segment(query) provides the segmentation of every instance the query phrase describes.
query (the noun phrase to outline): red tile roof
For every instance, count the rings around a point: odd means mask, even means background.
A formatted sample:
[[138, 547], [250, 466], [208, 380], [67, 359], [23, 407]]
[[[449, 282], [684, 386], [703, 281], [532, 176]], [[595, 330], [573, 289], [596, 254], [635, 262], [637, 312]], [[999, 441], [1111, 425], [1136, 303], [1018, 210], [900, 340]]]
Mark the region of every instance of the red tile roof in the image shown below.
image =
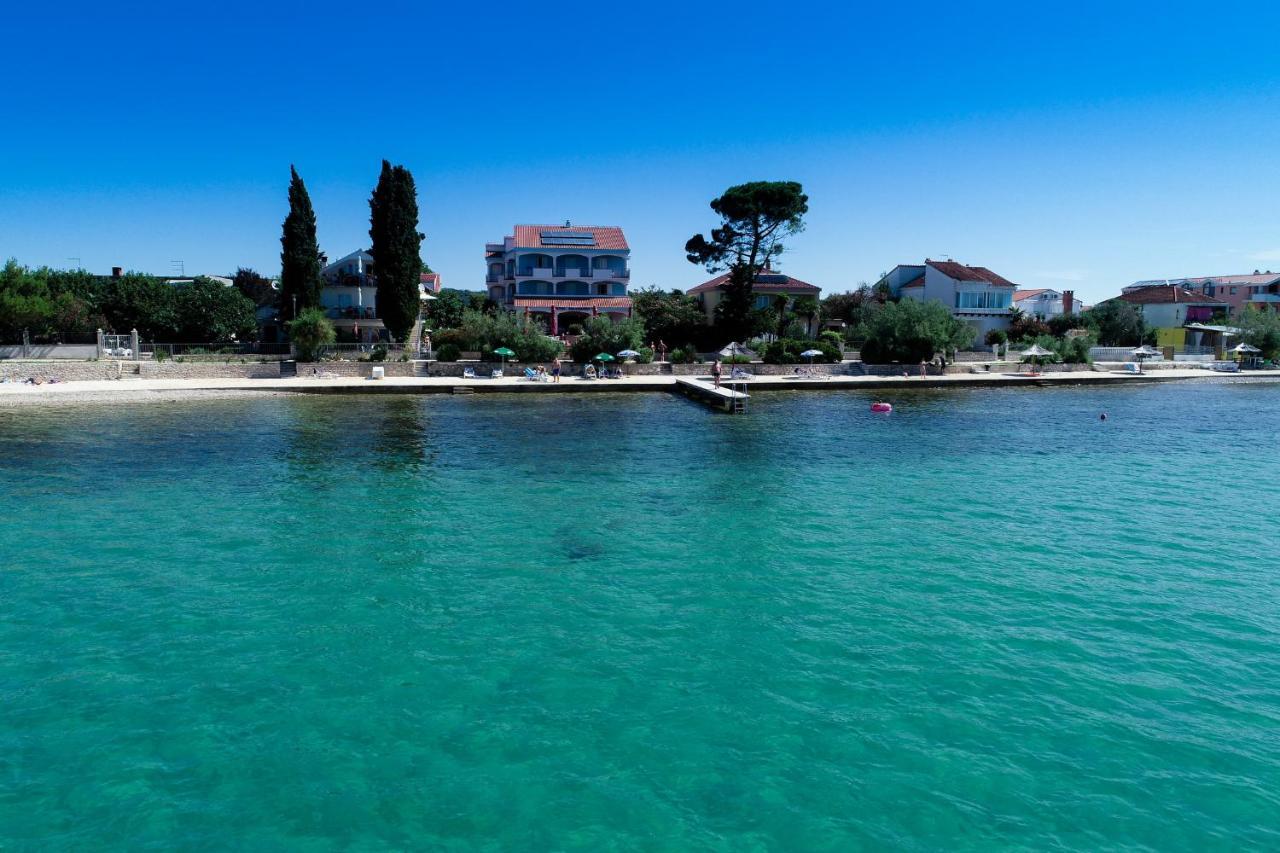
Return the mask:
[[1015, 291], [1013, 298], [1015, 302], [1030, 298], [1050, 290], [1047, 287], [1042, 289], [1035, 289], [1019, 290]]
[[631, 308], [632, 300], [628, 297], [564, 297], [559, 299], [540, 297], [515, 297], [514, 302], [515, 307], [542, 308], [559, 308], [563, 310], [571, 310], [577, 308]]
[[[546, 248], [569, 249], [573, 248], [615, 250], [628, 250], [629, 247], [620, 227], [611, 226], [516, 225], [514, 237], [514, 248], [526, 249], [531, 248]], [[556, 243], [552, 241], [543, 244], [542, 232], [589, 233], [594, 237], [594, 244], [589, 246], [584, 245], [576, 246]]]
[[432, 292], [438, 292], [440, 288], [440, 273], [424, 273], [420, 274], [420, 283], [428, 290]]
[[1117, 299], [1133, 304], [1193, 304], [1226, 305], [1226, 301], [1205, 295], [1201, 293], [1174, 286], [1152, 286], [1122, 294]]
[[[795, 278], [770, 270], [765, 270], [758, 274], [752, 290], [759, 291], [787, 292], [800, 291], [816, 293], [820, 291], [819, 287]], [[720, 288], [729, 281], [730, 274], [725, 273], [688, 290], [689, 294], [704, 292]]]
[[902, 288], [911, 287], [923, 287], [925, 283], [925, 277], [922, 273], [921, 275], [901, 285]]
[[951, 261], [935, 261], [927, 259], [925, 263], [952, 278], [961, 281], [975, 281], [984, 282], [1000, 286], [1017, 287], [1013, 283], [984, 267], [976, 266], [970, 266]]

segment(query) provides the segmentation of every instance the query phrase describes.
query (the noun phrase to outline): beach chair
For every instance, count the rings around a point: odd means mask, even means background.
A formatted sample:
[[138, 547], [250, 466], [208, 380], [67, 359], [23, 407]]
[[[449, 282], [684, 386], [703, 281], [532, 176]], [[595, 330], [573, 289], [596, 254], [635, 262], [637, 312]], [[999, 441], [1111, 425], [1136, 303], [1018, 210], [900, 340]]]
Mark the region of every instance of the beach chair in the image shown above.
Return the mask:
[[524, 377], [526, 380], [533, 381], [538, 381], [538, 377], [537, 373], [533, 368], [525, 367], [523, 371]]
[[754, 374], [742, 368], [735, 367], [731, 369], [730, 380], [748, 380], [753, 378]]
[[465, 379], [476, 379], [476, 373], [473, 367], [468, 366], [464, 368], [462, 376]]
[[596, 370], [593, 365], [588, 364], [584, 369], [583, 374], [583, 378], [586, 379], [593, 380], [598, 378]]
[[1125, 362], [1123, 368], [1125, 373], [1134, 374], [1140, 373], [1139, 365], [1134, 362]]
[[495, 368], [491, 371], [490, 378], [493, 379], [503, 378], [504, 374], [502, 369]]

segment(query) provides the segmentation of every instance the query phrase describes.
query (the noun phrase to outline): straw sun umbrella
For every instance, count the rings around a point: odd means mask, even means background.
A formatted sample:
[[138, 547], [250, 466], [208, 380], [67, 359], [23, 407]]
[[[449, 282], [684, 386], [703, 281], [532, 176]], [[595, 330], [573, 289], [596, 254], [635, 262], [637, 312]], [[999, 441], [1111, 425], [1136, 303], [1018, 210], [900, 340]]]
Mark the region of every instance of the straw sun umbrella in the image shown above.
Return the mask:
[[1138, 359], [1138, 372], [1141, 373], [1142, 363], [1144, 359], [1161, 354], [1145, 344], [1132, 350], [1132, 354]]
[[1037, 366], [1040, 358], [1054, 356], [1053, 352], [1042, 347], [1034, 343], [1031, 347], [1023, 351], [1021, 357], [1024, 363], [1030, 362], [1033, 367]]

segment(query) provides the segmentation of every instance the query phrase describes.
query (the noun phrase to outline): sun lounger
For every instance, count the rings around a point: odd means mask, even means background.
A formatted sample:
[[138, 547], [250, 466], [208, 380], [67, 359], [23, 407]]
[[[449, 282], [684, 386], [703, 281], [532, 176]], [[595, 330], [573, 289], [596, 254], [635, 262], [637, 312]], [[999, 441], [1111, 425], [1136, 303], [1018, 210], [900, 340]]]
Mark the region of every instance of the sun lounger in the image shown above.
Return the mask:
[[598, 378], [597, 373], [593, 365], [587, 365], [584, 369], [583, 374], [583, 378], [593, 380]]
[[537, 372], [532, 368], [527, 367], [523, 369], [524, 378], [531, 381], [537, 381], [538, 379]]
[[503, 370], [499, 369], [493, 369], [490, 375], [490, 378], [493, 379], [503, 378], [504, 374]]
[[754, 374], [742, 368], [732, 368], [730, 376], [730, 380], [748, 380], [753, 378]]
[[476, 379], [476, 373], [473, 367], [465, 367], [462, 375], [464, 379]]

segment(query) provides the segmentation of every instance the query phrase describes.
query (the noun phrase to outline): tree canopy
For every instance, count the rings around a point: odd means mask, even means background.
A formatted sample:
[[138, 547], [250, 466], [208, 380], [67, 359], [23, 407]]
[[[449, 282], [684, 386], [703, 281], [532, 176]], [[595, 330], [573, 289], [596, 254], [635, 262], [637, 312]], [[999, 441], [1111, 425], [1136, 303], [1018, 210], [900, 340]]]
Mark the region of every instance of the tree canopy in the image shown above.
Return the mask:
[[374, 259], [378, 291], [377, 298], [378, 314], [395, 340], [406, 341], [419, 316], [421, 308], [419, 286], [423, 263], [419, 254], [423, 235], [418, 230], [418, 209], [415, 184], [411, 172], [401, 165], [393, 166], [384, 159], [379, 181], [370, 198], [370, 235], [372, 242], [370, 253]]
[[1145, 323], [1140, 310], [1135, 306], [1120, 299], [1111, 299], [1100, 303], [1080, 316], [1085, 325], [1095, 336], [1100, 346], [1108, 347], [1125, 346], [1137, 346], [1141, 344], [1146, 330]]
[[288, 195], [290, 208], [282, 226], [281, 257], [280, 300], [282, 311], [293, 317], [295, 301], [298, 315], [305, 308], [319, 306], [322, 288], [320, 257], [316, 234], [316, 219], [307, 190], [295, 168], [291, 165], [291, 177]]
[[205, 277], [186, 284], [172, 284], [160, 278], [129, 271], [120, 277], [98, 276], [82, 271], [57, 271], [45, 267], [30, 269], [10, 260], [0, 271], [0, 341], [18, 341], [26, 329], [34, 342], [88, 342], [94, 340], [97, 329], [123, 334], [135, 328], [146, 341], [216, 343], [253, 339], [256, 332], [255, 305], [236, 288]]
[[633, 313], [643, 324], [645, 341], [653, 345], [662, 340], [670, 349], [700, 339], [705, 327], [705, 314], [697, 299], [678, 290], [664, 291], [655, 286], [632, 292]]
[[1247, 304], [1233, 322], [1241, 331], [1241, 341], [1261, 349], [1263, 358], [1274, 359], [1280, 356], [1280, 313], [1269, 309], [1263, 309]]
[[717, 308], [717, 323], [725, 334], [735, 339], [745, 337], [752, 328], [753, 290], [755, 279], [767, 262], [781, 255], [784, 250], [784, 238], [803, 231], [809, 201], [800, 183], [791, 181], [756, 181], [730, 187], [709, 205], [721, 220], [719, 226], [710, 230], [710, 237], [698, 233], [688, 240], [685, 247], [687, 259], [713, 273], [728, 270], [730, 275]]
[[233, 277], [233, 285], [239, 292], [254, 303], [259, 308], [276, 305], [279, 295], [269, 279], [261, 275], [251, 268], [239, 267]]
[[905, 299], [898, 302], [890, 302], [870, 318], [866, 327], [866, 339], [862, 346], [861, 355], [863, 361], [870, 364], [913, 363], [930, 359], [938, 352], [949, 352], [967, 347], [972, 343], [975, 336], [974, 328], [952, 315], [951, 311], [940, 302]]

